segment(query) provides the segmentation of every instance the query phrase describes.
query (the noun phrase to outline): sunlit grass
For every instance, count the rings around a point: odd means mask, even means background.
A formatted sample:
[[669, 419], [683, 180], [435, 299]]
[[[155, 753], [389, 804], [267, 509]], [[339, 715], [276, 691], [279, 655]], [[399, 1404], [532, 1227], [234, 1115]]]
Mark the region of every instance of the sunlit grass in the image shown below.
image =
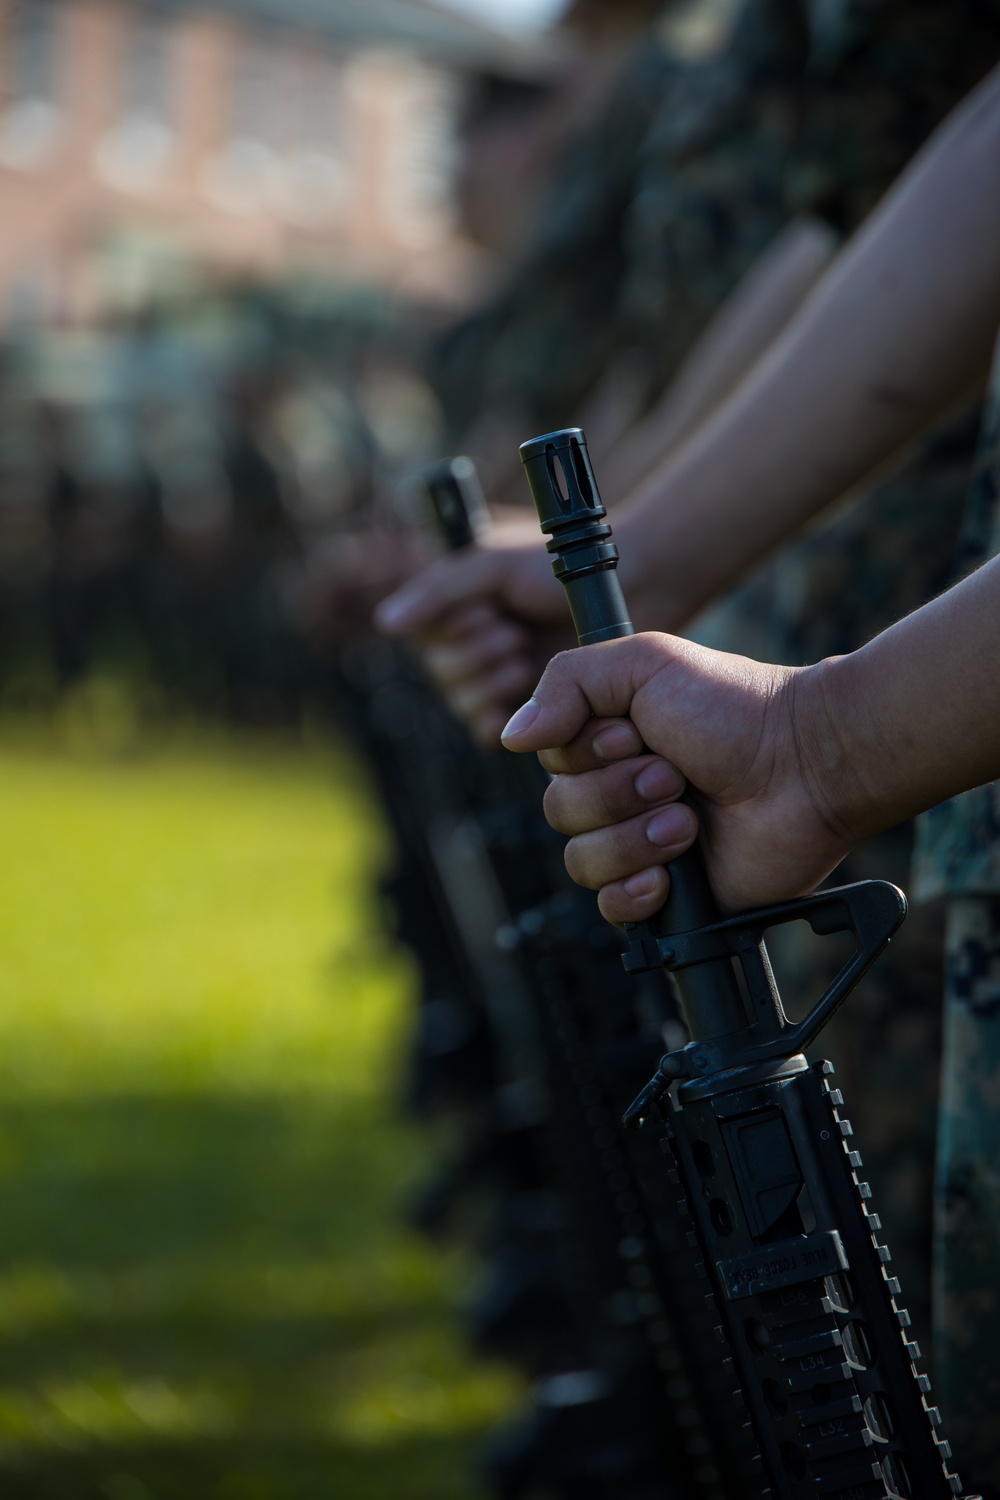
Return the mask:
[[0, 823], [7, 857], [0, 863], [0, 1495], [79, 1500], [376, 1500], [473, 1500], [475, 1441], [512, 1403], [512, 1378], [468, 1363], [447, 1307], [468, 1272], [455, 1256], [433, 1251], [397, 1227], [397, 1205], [419, 1161], [420, 1143], [399, 1119], [394, 1097], [408, 1014], [410, 971], [381, 935], [372, 889], [386, 847], [363, 780], [347, 755], [281, 746], [187, 743], [109, 761], [0, 737]]
[[0, 819], [7, 856], [0, 868], [0, 1076], [9, 1089], [77, 1095], [95, 1086], [202, 1087], [371, 1091], [400, 1002], [403, 972], [386, 948], [373, 918], [370, 874], [383, 854], [383, 839], [353, 767], [345, 759], [200, 750], [159, 759], [139, 758], [109, 764], [9, 754], [0, 761]]

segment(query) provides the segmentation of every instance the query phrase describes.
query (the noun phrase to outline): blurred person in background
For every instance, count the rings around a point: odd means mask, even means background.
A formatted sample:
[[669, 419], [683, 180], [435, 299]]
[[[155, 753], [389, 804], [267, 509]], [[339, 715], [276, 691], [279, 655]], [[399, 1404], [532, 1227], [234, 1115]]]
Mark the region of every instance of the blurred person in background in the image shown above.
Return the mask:
[[[526, 421], [527, 382], [549, 389], [580, 389], [579, 372], [599, 369], [608, 337], [607, 321], [600, 316], [603, 288], [612, 288], [618, 275], [618, 226], [631, 196], [635, 155], [652, 107], [662, 66], [662, 48], [637, 45], [663, 0], [632, 0], [615, 6], [603, 0], [577, 0], [560, 21], [561, 46], [538, 78], [516, 79], [486, 70], [470, 77], [458, 125], [460, 150], [455, 177], [456, 208], [464, 228], [486, 258], [488, 295], [473, 310], [426, 340], [419, 380], [436, 410], [427, 425], [440, 449], [470, 448], [495, 490], [516, 477], [510, 463]], [[375, 604], [430, 559], [426, 539], [400, 523], [394, 481], [436, 454], [412, 445], [376, 471], [367, 538], [364, 527], [316, 560], [304, 616], [322, 640], [366, 630]], [[398, 381], [390, 369], [373, 381], [377, 347], [364, 355], [357, 385], [364, 421]], [[412, 384], [419, 376], [412, 362], [407, 377]]]
[[[788, 533], [899, 452], [985, 380], [1000, 314], [998, 182], [1000, 69], [989, 77], [943, 127], [823, 280], [771, 352], [682, 448], [654, 473], [623, 512], [619, 528], [626, 594], [634, 597], [639, 625], [684, 619]], [[995, 989], [999, 949], [995, 789], [989, 785], [932, 811], [922, 823], [916, 868], [920, 895], [948, 897], [943, 1111], [939, 1138], [935, 1327], [938, 1388], [962, 1469], [984, 1495], [1000, 1495], [1000, 1453], [993, 1416], [1000, 1386], [995, 1270], [1000, 1234], [993, 1163], [1000, 1134], [994, 1099], [1000, 1052]], [[970, 785], [970, 774], [934, 776], [942, 757], [958, 762], [967, 747], [949, 736], [939, 700], [928, 706], [926, 765], [920, 734], [912, 727], [922, 667], [937, 661], [946, 678], [948, 653], [958, 651], [953, 689], [960, 696], [986, 641], [991, 564], [960, 598], [981, 601], [970, 625], [950, 595], [858, 655], [858, 661], [882, 661], [887, 689], [872, 688], [843, 710], [845, 735], [860, 702], [892, 720], [894, 696], [911, 694], [906, 771], [891, 771], [868, 827], [883, 827], [955, 787]], [[702, 740], [674, 750], [697, 785], [728, 806], [710, 768], [727, 739], [723, 728], [716, 741], [713, 694], [724, 682], [756, 682], [767, 696], [789, 675], [778, 668], [742, 669], [692, 648], [674, 654], [689, 663]], [[630, 849], [625, 826], [571, 850], [571, 868], [584, 882], [603, 887], [603, 909], [614, 920], [636, 920], [662, 904], [665, 880], [657, 866], [633, 897], [622, 885], [650, 856]], [[961, 567], [977, 566], [997, 551], [997, 362], [962, 534]], [[731, 906], [801, 892], [857, 841], [850, 835], [809, 878], [795, 872], [796, 824], [771, 815], [780, 832], [772, 859], [754, 864], [753, 885], [724, 884], [728, 871], [716, 869], [720, 897]], [[584, 805], [554, 819], [566, 832], [588, 834], [606, 820]], [[532, 746], [534, 706], [505, 731], [510, 744]], [[623, 657], [616, 680], [632, 683], [612, 712], [625, 711], [646, 677], [628, 673]], [[549, 767], [584, 772], [599, 764], [584, 755]], [[893, 791], [896, 774], [924, 788], [910, 799]], [[657, 749], [670, 748], [672, 735], [647, 728]], [[819, 755], [816, 786], [834, 773]], [[826, 734], [824, 754], [847, 761]], [[976, 744], [989, 737], [989, 702]], [[554, 671], [572, 679], [572, 654]], [[675, 680], [684, 667], [662, 674], [663, 691]], [[973, 696], [955, 715], [976, 713]], [[677, 730], [683, 737], [684, 714], [675, 710]]]
[[[390, 494], [399, 472], [435, 451], [440, 417], [415, 353], [414, 314], [399, 304], [374, 314], [341, 296], [314, 323], [284, 311], [284, 291], [232, 288], [110, 316], [88, 330], [39, 329], [9, 348], [0, 394], [0, 609], [6, 622], [0, 652], [0, 699], [15, 709], [78, 701], [85, 715], [108, 693], [131, 719], [184, 707], [250, 722], [294, 722], [308, 698], [322, 695], [323, 669], [302, 631], [315, 571], [329, 576], [331, 551], [355, 582], [361, 550], [351, 545], [370, 522], [375, 491]], [[377, 581], [348, 612], [352, 629], [388, 587]], [[408, 536], [394, 518], [386, 534], [410, 556]]]
[[[934, 127], [987, 71], [1000, 43], [1000, 11], [988, 0], [969, 0], [962, 13], [917, 0], [884, 0], [859, 14], [847, 2], [812, 12], [777, 0], [746, 0], [742, 6], [706, 8], [696, 43], [671, 27], [673, 4], [639, 40], [633, 56], [669, 55], [660, 72], [661, 100], [633, 168], [624, 216], [600, 219], [618, 260], [612, 298], [578, 296], [573, 318], [574, 277], [553, 252], [547, 283], [535, 300], [533, 263], [515, 273], [504, 295], [523, 309], [523, 349], [516, 336], [491, 341], [485, 356], [460, 362], [457, 382], [466, 403], [482, 400], [484, 422], [508, 401], [507, 388], [519, 393], [518, 431], [545, 430], [588, 415], [588, 390], [599, 414], [615, 401], [608, 390], [593, 388], [603, 364], [589, 367], [580, 347], [598, 338], [644, 370], [644, 389], [631, 399], [649, 414], [603, 448], [599, 430], [592, 443], [612, 501], [616, 504], [708, 414], [763, 352], [812, 287], [841, 237], [854, 230]], [[435, 637], [448, 643], [439, 683], [490, 743], [537, 664], [513, 650], [504, 631], [493, 704], [487, 686], [488, 636], [462, 642], [461, 619], [444, 620], [455, 594], [488, 595], [508, 560], [498, 531], [495, 558], [447, 559], [385, 608], [385, 627], [428, 634], [426, 664], [436, 670]], [[544, 648], [565, 639], [564, 626], [541, 572], [530, 519], [512, 531], [527, 547], [523, 585], [511, 574], [511, 601], [557, 629]], [[559, 248], [580, 247], [573, 273], [585, 289], [600, 281], [605, 268], [590, 269], [594, 215], [587, 211]], [[973, 438], [966, 428], [955, 442], [945, 442], [944, 481], [953, 497], [971, 462]], [[471, 427], [444, 396], [448, 440], [482, 461]], [[941, 533], [920, 552], [937, 569], [950, 537]], [[620, 139], [602, 115], [589, 139]], [[923, 472], [914, 476], [907, 503], [929, 485]], [[615, 363], [605, 378], [610, 389], [626, 378]], [[926, 591], [923, 578], [908, 583], [912, 603]], [[863, 617], [838, 629], [864, 632]], [[814, 628], [831, 629], [818, 610]], [[936, 518], [943, 508], [935, 499], [927, 508]], [[831, 579], [824, 604], [837, 596]], [[484, 697], [480, 713], [469, 692]], [[849, 550], [865, 545], [854, 533]], [[636, 97], [632, 79], [622, 93]]]
[[[519, 395], [521, 436], [583, 419], [606, 500], [619, 504], [705, 421], [795, 315], [842, 240], [855, 229], [951, 107], [981, 78], [1000, 50], [1000, 8], [973, 0], [957, 9], [899, 0], [859, 9], [844, 4], [821, 8], [747, 1], [743, 6], [701, 8], [699, 30], [683, 7], [665, 7], [635, 50], [646, 66], [651, 46], [662, 54], [658, 96], [631, 159], [626, 208], [563, 238], [564, 263], [551, 248], [543, 297], [523, 301], [523, 343], [498, 341], [484, 356], [485, 370], [462, 382], [466, 401], [483, 393], [486, 426]], [[946, 585], [976, 438], [975, 411], [939, 429], [901, 473], [816, 534], [793, 545], [708, 613], [660, 598], [651, 619], [713, 645], [792, 664], [848, 650]], [[857, 1112], [873, 1177], [885, 1181], [884, 1214], [919, 1329], [928, 1323], [931, 1170], [938, 1070], [941, 922], [938, 910], [924, 908], [866, 987], [865, 1002], [830, 1041], [848, 1086], [861, 1094]], [[488, 745], [553, 650], [569, 643], [561, 591], [553, 584], [534, 520], [505, 514], [479, 555], [442, 559], [382, 608], [384, 627], [420, 640], [425, 663], [458, 712]], [[853, 856], [847, 879], [875, 873], [905, 882], [913, 841], [909, 826], [885, 834]], [[596, 293], [589, 307], [567, 266], [574, 242], [591, 252], [598, 232], [613, 249], [614, 273], [604, 283], [581, 256], [575, 276]], [[797, 988], [822, 989], [812, 955], [789, 948], [786, 958]], [[456, 445], [487, 454], [472, 420], [456, 427]], [[511, 497], [513, 465], [493, 493]], [[615, 137], [605, 116], [592, 138]], [[631, 77], [623, 95], [643, 98]]]

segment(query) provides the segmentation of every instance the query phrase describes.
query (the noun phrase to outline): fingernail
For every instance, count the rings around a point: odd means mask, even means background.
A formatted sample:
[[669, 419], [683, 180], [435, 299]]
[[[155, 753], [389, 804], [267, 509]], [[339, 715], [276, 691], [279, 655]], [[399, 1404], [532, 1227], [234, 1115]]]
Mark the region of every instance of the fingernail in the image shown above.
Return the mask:
[[591, 748], [596, 758], [612, 760], [621, 759], [637, 753], [640, 741], [637, 732], [628, 726], [619, 724], [606, 727], [595, 734], [591, 742]]
[[667, 847], [680, 841], [688, 831], [688, 811], [682, 807], [672, 806], [658, 811], [646, 824], [646, 835], [649, 842], [658, 847]]
[[540, 703], [533, 697], [515, 712], [506, 725], [501, 735], [501, 739], [504, 743], [509, 739], [527, 730], [536, 718], [540, 710]]
[[655, 762], [645, 767], [635, 778], [635, 789], [639, 796], [650, 802], [660, 801], [675, 794], [678, 789], [678, 781], [676, 773], [664, 762]]
[[624, 890], [630, 897], [637, 898], [645, 897], [654, 893], [658, 887], [659, 879], [658, 869], [648, 869], [630, 876], [624, 883]]
[[390, 596], [378, 605], [375, 613], [379, 626], [384, 629], [391, 630], [405, 624], [412, 610], [412, 599], [401, 599], [397, 596]]

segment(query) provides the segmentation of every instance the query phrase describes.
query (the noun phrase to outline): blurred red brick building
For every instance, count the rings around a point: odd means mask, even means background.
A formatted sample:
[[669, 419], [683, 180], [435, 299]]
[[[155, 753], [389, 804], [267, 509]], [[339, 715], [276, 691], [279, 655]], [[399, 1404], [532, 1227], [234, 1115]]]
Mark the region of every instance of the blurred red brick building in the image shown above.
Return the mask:
[[0, 0], [0, 319], [5, 323], [88, 319], [117, 304], [142, 299], [164, 281], [199, 273], [266, 275], [320, 272], [437, 297], [459, 295], [475, 258], [455, 227], [449, 194], [454, 112], [463, 74], [468, 68], [517, 66], [514, 47], [477, 24], [417, 0], [58, 0]]

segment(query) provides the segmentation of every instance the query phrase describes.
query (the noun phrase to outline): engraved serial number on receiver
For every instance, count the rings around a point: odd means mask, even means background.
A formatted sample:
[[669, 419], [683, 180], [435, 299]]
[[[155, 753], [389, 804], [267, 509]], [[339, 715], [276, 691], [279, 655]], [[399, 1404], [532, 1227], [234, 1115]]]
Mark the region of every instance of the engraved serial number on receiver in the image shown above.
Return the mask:
[[766, 1259], [750, 1255], [738, 1256], [718, 1263], [730, 1299], [738, 1299], [760, 1291], [790, 1286], [846, 1267], [846, 1258], [838, 1235], [834, 1232], [815, 1232], [799, 1241], [786, 1241]]
[[788, 1256], [747, 1266], [738, 1273], [735, 1280], [740, 1283], [753, 1281], [792, 1271], [800, 1267], [810, 1267], [832, 1264], [834, 1259], [826, 1246], [819, 1249], [810, 1249], [797, 1256]]

